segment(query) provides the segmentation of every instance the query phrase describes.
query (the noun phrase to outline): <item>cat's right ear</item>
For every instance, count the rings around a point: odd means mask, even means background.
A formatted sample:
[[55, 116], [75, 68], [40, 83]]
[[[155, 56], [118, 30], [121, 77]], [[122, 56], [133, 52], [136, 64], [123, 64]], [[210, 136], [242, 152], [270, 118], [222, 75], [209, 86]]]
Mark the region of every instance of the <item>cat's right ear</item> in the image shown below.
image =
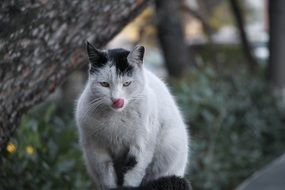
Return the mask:
[[143, 59], [145, 50], [144, 46], [138, 45], [129, 53], [129, 54], [127, 58], [130, 63], [137, 63], [140, 67], [143, 63]]
[[89, 60], [89, 61], [91, 65], [91, 66], [96, 67], [100, 67], [104, 65], [107, 61], [107, 58], [105, 52], [102, 51], [93, 46], [92, 44], [87, 41], [86, 42], [86, 47]]

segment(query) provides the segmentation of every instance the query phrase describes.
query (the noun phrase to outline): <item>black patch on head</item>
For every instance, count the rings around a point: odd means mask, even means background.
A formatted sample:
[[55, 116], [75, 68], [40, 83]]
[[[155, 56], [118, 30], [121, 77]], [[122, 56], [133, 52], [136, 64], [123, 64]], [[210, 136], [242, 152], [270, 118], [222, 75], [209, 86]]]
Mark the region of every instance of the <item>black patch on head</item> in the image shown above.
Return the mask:
[[90, 72], [92, 75], [95, 72], [99, 71], [97, 70], [99, 69], [106, 65], [107, 61], [108, 61], [106, 53], [101, 51], [96, 48], [91, 44], [88, 42], [87, 41], [86, 47], [88, 55], [89, 61], [91, 63]]
[[131, 75], [134, 68], [130, 63], [129, 63], [127, 58], [130, 52], [130, 51], [121, 48], [119, 49], [113, 49], [109, 50], [106, 52], [98, 49], [88, 42], [87, 41], [86, 45], [89, 61], [91, 65], [90, 70], [90, 74], [92, 74], [96, 72], [101, 68], [105, 66], [108, 62], [112, 62], [111, 63], [110, 67], [115, 66], [117, 75]]
[[129, 150], [128, 150], [120, 156], [115, 158], [113, 158], [113, 162], [115, 171], [117, 176], [117, 184], [118, 186], [122, 186], [124, 182], [124, 177], [127, 171], [133, 168], [137, 164], [137, 160], [136, 160], [135, 156], [129, 154]]
[[127, 58], [128, 54], [129, 56], [130, 51], [123, 49], [112, 49], [108, 51], [108, 58], [111, 60], [112, 64], [111, 66], [115, 66], [117, 75], [131, 75], [134, 68], [128, 61]]

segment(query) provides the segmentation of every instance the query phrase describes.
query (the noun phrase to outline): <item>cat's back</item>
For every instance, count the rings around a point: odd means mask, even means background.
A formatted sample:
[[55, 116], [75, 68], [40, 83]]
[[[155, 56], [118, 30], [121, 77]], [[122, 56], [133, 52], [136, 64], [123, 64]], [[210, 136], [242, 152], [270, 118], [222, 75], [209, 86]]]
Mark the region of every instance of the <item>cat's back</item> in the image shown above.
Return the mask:
[[163, 117], [171, 117], [176, 116], [180, 118], [181, 117], [179, 111], [178, 107], [175, 102], [174, 98], [171, 94], [165, 82], [164, 82], [149, 70], [145, 69], [145, 72], [147, 84], [150, 89], [151, 90], [152, 90], [155, 95], [157, 103], [159, 114], [160, 112]]
[[149, 88], [155, 92], [157, 96], [159, 94], [160, 94], [164, 96], [165, 94], [167, 97], [168, 93], [170, 95], [166, 85], [162, 80], [163, 79], [161, 79], [152, 72], [147, 69], [144, 69], [145, 72], [146, 82]]
[[150, 71], [146, 69], [145, 70], [146, 80], [148, 87], [152, 90], [153, 90], [157, 97], [159, 97], [163, 99], [163, 100], [167, 99], [168, 100], [172, 103], [173, 102], [173, 98], [165, 82]]

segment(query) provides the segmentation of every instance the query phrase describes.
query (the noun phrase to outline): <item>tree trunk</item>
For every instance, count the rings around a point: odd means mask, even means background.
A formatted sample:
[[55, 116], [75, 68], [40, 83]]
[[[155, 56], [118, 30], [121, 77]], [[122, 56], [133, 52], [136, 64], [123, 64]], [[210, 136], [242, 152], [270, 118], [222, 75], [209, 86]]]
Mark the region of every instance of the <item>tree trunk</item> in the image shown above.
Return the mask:
[[189, 68], [189, 66], [194, 64], [194, 62], [189, 55], [184, 39], [184, 34], [179, 13], [180, 5], [181, 1], [171, 0], [155, 0], [156, 9], [157, 29], [158, 37], [165, 59], [166, 67], [170, 76], [177, 78], [183, 77]]
[[257, 68], [258, 64], [256, 60], [252, 54], [252, 52], [249, 41], [248, 40], [244, 27], [245, 26], [243, 16], [239, 5], [237, 1], [238, 0], [229, 0], [233, 15], [236, 22], [237, 27], [239, 31], [240, 38], [244, 53], [249, 63], [249, 66], [252, 72], [254, 70]]
[[27, 1], [6, 1], [1, 2], [0, 9], [0, 83], [0, 147], [4, 147], [10, 137], [14, 132], [20, 121], [22, 115], [33, 106], [45, 100], [49, 94], [53, 92], [72, 71], [87, 63], [85, 51], [82, 47], [83, 40], [88, 38], [98, 47], [102, 46], [114, 36], [131, 20], [144, 8], [149, 0], [111, 0], [107, 1], [101, 0], [94, 1], [90, 0], [82, 0], [60, 1], [55, 0]]
[[269, 60], [269, 65], [268, 69], [269, 79], [276, 88], [283, 90], [285, 89], [285, 1], [283, 0], [270, 0], [269, 2], [268, 0], [269, 6], [269, 34], [270, 38], [269, 43], [269, 49], [270, 53]]

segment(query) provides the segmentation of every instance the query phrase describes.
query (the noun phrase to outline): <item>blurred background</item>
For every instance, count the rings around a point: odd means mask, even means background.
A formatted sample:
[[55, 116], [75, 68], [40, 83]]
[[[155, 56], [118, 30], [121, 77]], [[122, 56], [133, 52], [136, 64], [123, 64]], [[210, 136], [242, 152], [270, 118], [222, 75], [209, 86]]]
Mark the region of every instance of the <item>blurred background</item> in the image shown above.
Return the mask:
[[76, 101], [86, 82], [88, 66], [83, 41], [87, 39], [96, 46], [102, 48], [115, 48], [122, 47], [128, 49], [139, 43], [146, 47], [144, 65], [166, 81], [176, 98], [191, 132], [192, 139], [189, 171], [186, 177], [191, 181], [193, 188], [198, 190], [261, 189], [269, 189], [276, 190], [285, 188], [285, 171], [285, 158], [281, 156], [285, 151], [284, 89], [285, 83], [285, 1], [279, 0], [182, 0], [178, 1], [168, 0], [115, 0], [111, 1], [97, 0], [78, 0], [64, 1], [46, 0], [34, 1], [2, 0], [0, 7], [0, 142], [1, 147], [0, 162], [0, 189], [92, 189], [92, 183], [86, 172], [78, 142], [78, 137], [74, 119], [74, 109]]

